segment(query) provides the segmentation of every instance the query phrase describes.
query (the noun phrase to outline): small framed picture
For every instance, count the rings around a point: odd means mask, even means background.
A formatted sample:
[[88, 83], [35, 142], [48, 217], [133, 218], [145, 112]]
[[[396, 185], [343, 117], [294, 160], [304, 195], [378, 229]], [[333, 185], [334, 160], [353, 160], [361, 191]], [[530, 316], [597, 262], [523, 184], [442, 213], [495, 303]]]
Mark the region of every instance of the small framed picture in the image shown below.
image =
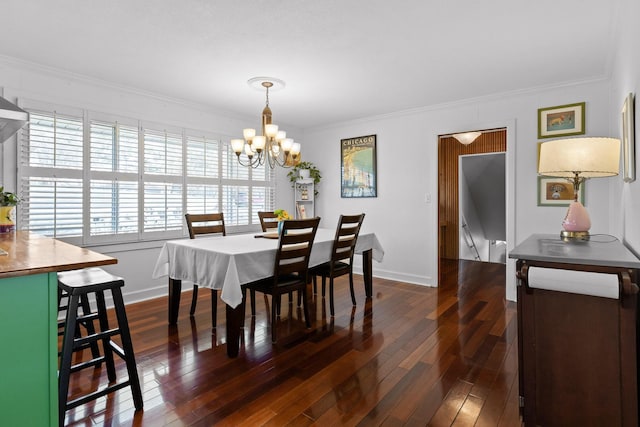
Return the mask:
[[585, 102], [571, 104], [538, 109], [538, 138], [550, 138], [562, 136], [579, 135], [585, 134]]
[[634, 96], [631, 92], [625, 99], [622, 111], [622, 127], [623, 171], [623, 178], [625, 182], [631, 182], [635, 181], [635, 131], [634, 120], [635, 116], [634, 109]]
[[[565, 179], [556, 177], [538, 176], [538, 206], [569, 206], [570, 202], [574, 200], [574, 188], [573, 183]], [[578, 199], [584, 206], [585, 200], [585, 183], [581, 183], [580, 190], [578, 195]]]

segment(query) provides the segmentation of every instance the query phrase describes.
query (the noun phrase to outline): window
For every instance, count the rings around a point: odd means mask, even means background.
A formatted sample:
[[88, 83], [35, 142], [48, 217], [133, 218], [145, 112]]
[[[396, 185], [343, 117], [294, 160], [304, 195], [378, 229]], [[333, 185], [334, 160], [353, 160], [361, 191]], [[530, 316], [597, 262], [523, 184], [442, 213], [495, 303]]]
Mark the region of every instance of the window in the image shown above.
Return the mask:
[[182, 135], [148, 129], [142, 130], [143, 138], [143, 161], [144, 165], [143, 178], [143, 232], [148, 233], [159, 232], [161, 233], [174, 230], [182, 230], [183, 222], [183, 160]]
[[129, 126], [118, 123], [114, 124], [95, 120], [90, 120], [90, 149], [89, 226], [89, 236], [115, 236], [123, 236], [122, 240], [137, 239], [138, 227], [138, 131], [137, 126]]
[[252, 230], [258, 222], [257, 211], [273, 210], [275, 187], [273, 172], [267, 167], [252, 169], [239, 165], [228, 143], [184, 129], [166, 128], [160, 125], [142, 125], [136, 119], [114, 118], [104, 114], [72, 109], [61, 110], [35, 101], [23, 101], [20, 106], [30, 112], [30, 123], [21, 133], [18, 170], [19, 194], [23, 198], [18, 221], [20, 228], [48, 236], [69, 238], [78, 244], [91, 244], [177, 238], [185, 235], [184, 213], [223, 212], [229, 232]]
[[54, 113], [46, 114], [32, 112], [30, 116], [29, 129], [29, 144], [23, 147], [20, 154], [20, 163], [23, 167], [23, 177], [19, 185], [19, 194], [23, 201], [20, 208], [21, 220], [20, 224], [28, 224], [27, 229], [42, 234], [54, 237], [76, 236], [82, 234], [83, 228], [83, 122], [82, 117]]

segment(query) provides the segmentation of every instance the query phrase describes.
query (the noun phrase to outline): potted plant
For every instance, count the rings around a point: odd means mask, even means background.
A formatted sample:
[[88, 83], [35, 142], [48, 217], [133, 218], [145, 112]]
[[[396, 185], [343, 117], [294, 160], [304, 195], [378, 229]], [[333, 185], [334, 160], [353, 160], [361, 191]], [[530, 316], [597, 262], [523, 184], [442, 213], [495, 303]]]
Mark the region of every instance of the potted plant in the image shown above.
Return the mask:
[[308, 178], [313, 179], [314, 185], [314, 195], [317, 196], [318, 194], [317, 186], [321, 179], [321, 174], [318, 168], [311, 162], [306, 161], [302, 161], [296, 165], [289, 171], [287, 175], [293, 187], [295, 187], [295, 184], [298, 179], [304, 179]]
[[15, 208], [20, 201], [19, 197], [13, 193], [4, 191], [4, 187], [0, 187], [0, 233], [10, 232], [15, 230]]

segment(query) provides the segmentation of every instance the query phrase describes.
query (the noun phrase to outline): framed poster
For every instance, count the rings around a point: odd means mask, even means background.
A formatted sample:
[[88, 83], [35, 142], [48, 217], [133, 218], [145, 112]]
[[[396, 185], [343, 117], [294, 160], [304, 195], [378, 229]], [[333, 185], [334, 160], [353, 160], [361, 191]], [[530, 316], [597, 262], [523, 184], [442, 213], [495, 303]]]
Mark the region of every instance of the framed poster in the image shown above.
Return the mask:
[[[540, 176], [538, 178], [538, 206], [568, 206], [574, 200], [574, 187], [573, 183], [563, 178]], [[585, 183], [583, 182], [580, 186], [580, 190], [578, 194], [578, 201], [584, 205], [585, 201]]]
[[545, 108], [538, 109], [538, 138], [550, 138], [554, 137], [585, 134], [585, 102]]
[[341, 198], [350, 198], [377, 197], [376, 149], [376, 135], [360, 136], [341, 140]]
[[623, 170], [623, 176], [624, 182], [633, 182], [635, 179], [635, 137], [634, 120], [635, 116], [634, 109], [634, 96], [632, 92], [625, 99], [622, 111], [622, 128]]

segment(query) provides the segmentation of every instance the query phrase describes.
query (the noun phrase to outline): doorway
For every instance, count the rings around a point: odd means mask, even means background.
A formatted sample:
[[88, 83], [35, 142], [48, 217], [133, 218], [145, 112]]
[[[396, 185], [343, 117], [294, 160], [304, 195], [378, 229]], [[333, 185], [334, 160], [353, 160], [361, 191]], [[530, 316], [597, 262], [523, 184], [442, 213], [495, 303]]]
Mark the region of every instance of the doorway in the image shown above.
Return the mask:
[[[507, 132], [506, 128], [482, 130], [480, 135], [472, 142], [468, 144], [462, 144], [451, 135], [439, 135], [438, 148], [438, 265], [442, 259], [453, 260], [460, 260], [461, 224], [459, 164], [461, 156], [506, 152]], [[505, 187], [500, 190], [502, 198], [506, 200]], [[501, 215], [505, 215], [505, 209], [501, 207]], [[503, 166], [502, 172], [503, 176], [507, 173]]]
[[506, 264], [506, 226], [505, 167], [506, 155], [502, 153], [490, 153], [463, 155], [459, 156], [459, 225], [458, 232], [460, 237], [459, 244], [459, 259]]

